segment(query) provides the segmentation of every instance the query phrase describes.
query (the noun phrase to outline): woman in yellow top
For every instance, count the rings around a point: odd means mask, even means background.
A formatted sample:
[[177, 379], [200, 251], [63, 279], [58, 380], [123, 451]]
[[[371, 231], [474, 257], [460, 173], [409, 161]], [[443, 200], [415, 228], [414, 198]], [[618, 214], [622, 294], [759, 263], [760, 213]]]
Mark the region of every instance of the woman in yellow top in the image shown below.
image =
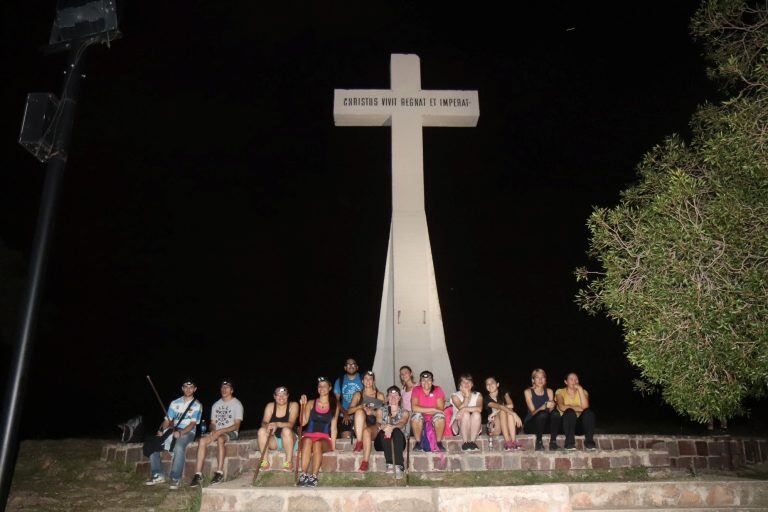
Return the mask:
[[[579, 383], [578, 375], [572, 371], [566, 377], [564, 382], [567, 387], [558, 389], [555, 393], [556, 410], [552, 414], [552, 424], [559, 424], [562, 420], [562, 430], [565, 435], [565, 442], [564, 449], [569, 450], [575, 450], [575, 436], [577, 430], [583, 432], [585, 439], [584, 447], [588, 450], [595, 450], [596, 448], [593, 438], [595, 422], [595, 417], [589, 403], [589, 396]], [[561, 428], [553, 426], [553, 432], [559, 431]]]

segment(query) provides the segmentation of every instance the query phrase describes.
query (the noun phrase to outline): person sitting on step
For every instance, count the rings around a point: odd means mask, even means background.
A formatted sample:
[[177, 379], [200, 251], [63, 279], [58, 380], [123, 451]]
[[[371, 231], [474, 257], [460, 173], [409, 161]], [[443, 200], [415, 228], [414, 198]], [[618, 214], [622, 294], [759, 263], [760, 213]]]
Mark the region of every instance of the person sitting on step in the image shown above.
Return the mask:
[[[276, 387], [273, 395], [274, 401], [267, 404], [265, 408], [261, 427], [258, 431], [258, 440], [259, 450], [280, 450], [285, 452], [285, 460], [282, 465], [282, 469], [289, 471], [293, 469], [293, 452], [296, 439], [294, 429], [299, 413], [299, 406], [297, 402], [289, 402], [289, 392], [285, 386]], [[267, 470], [270, 466], [266, 455], [261, 461], [261, 470]]]
[[565, 435], [564, 449], [569, 450], [576, 450], [575, 437], [577, 430], [585, 435], [584, 448], [588, 450], [597, 449], [594, 440], [595, 417], [594, 413], [589, 404], [589, 393], [580, 385], [577, 373], [572, 372], [567, 374], [564, 382], [566, 387], [556, 390], [555, 397], [557, 408], [552, 412], [553, 432], [560, 431], [560, 426], [562, 421], [562, 430]]
[[443, 452], [445, 451], [442, 441], [446, 423], [445, 408], [445, 394], [439, 386], [434, 385], [432, 372], [425, 370], [420, 373], [419, 386], [414, 388], [411, 399], [412, 412], [411, 417], [411, 426], [416, 442], [414, 446], [414, 451], [422, 451], [422, 446], [420, 440], [428, 421], [432, 427], [435, 437], [435, 445], [431, 449]]
[[502, 435], [504, 439], [504, 450], [507, 451], [521, 449], [522, 445], [516, 440], [516, 433], [518, 428], [522, 427], [522, 420], [513, 410], [514, 407], [513, 402], [509, 394], [500, 384], [494, 376], [490, 376], [485, 381], [486, 392], [484, 395], [484, 403], [487, 416], [487, 429], [489, 437], [494, 436]]
[[379, 429], [374, 442], [374, 448], [378, 451], [383, 451], [386, 464], [386, 473], [394, 473], [396, 479], [402, 478], [404, 473], [404, 459], [403, 454], [408, 437], [410, 412], [402, 408], [402, 398], [400, 389], [396, 386], [392, 386], [387, 389], [386, 400], [386, 405], [376, 411], [377, 425]]
[[[300, 403], [303, 407], [303, 415], [300, 419], [303, 429], [299, 447], [301, 472], [297, 485], [305, 487], [316, 487], [318, 480], [317, 476], [322, 462], [323, 453], [334, 450], [337, 436], [337, 419], [339, 415], [339, 406], [335, 395], [331, 390], [330, 382], [324, 377], [319, 377], [317, 387], [318, 397], [312, 400], [308, 400], [306, 395], [301, 395]], [[311, 464], [311, 473], [309, 473]]]
[[350, 438], [352, 434], [354, 426], [354, 415], [349, 410], [354, 394], [363, 389], [362, 380], [358, 372], [358, 365], [355, 359], [351, 358], [346, 358], [344, 366], [345, 370], [345, 374], [338, 378], [334, 384], [333, 391], [340, 406], [340, 413], [337, 426], [340, 438]]
[[536, 434], [536, 439], [535, 450], [539, 451], [544, 449], [542, 436], [545, 432], [549, 431], [551, 435], [550, 439], [549, 450], [557, 450], [556, 438], [557, 432], [552, 430], [551, 412], [555, 406], [553, 390], [546, 388], [546, 372], [542, 369], [535, 369], [531, 375], [532, 386], [524, 391], [524, 395], [526, 402], [528, 412], [524, 420], [524, 431], [528, 434]]
[[413, 389], [416, 387], [417, 383], [413, 375], [412, 369], [409, 366], [405, 365], [400, 368], [399, 373], [401, 388], [402, 403], [401, 404], [402, 408], [410, 412], [411, 410], [411, 397]]
[[[194, 440], [197, 424], [199, 424], [202, 416], [202, 405], [194, 396], [197, 386], [191, 379], [187, 379], [181, 386], [183, 395], [170, 403], [163, 421], [156, 434], [159, 438], [166, 434], [167, 429], [173, 429], [163, 443], [163, 450], [173, 452], [170, 476], [170, 489], [179, 489], [182, 475], [184, 469], [186, 448], [189, 443]], [[151, 486], [166, 482], [160, 451], [156, 451], [149, 456], [151, 477], [145, 484]]]
[[373, 437], [370, 432], [366, 438], [366, 431], [376, 424], [375, 417], [375, 410], [383, 404], [384, 396], [375, 386], [375, 374], [369, 370], [362, 377], [363, 389], [354, 394], [350, 405], [347, 412], [354, 418], [354, 432], [357, 440], [353, 448], [354, 452], [364, 451], [368, 447], [367, 452], [369, 453]]
[[472, 390], [473, 386], [473, 377], [469, 374], [462, 374], [459, 378], [459, 390], [455, 392], [451, 395], [451, 400], [453, 407], [453, 416], [451, 424], [451, 430], [454, 435], [461, 435], [463, 442], [461, 449], [464, 451], [478, 451], [479, 448], [476, 443], [477, 438], [482, 430], [482, 414], [483, 398], [480, 393]]
[[211, 480], [211, 485], [219, 483], [224, 479], [225, 442], [237, 440], [240, 426], [244, 416], [243, 404], [234, 396], [233, 381], [225, 379], [220, 383], [220, 390], [221, 398], [212, 405], [210, 420], [210, 433], [201, 437], [198, 444], [196, 466], [196, 471], [189, 486], [199, 486], [202, 480], [202, 471], [205, 460], [205, 453], [208, 446], [214, 443], [218, 446], [217, 457], [217, 468]]

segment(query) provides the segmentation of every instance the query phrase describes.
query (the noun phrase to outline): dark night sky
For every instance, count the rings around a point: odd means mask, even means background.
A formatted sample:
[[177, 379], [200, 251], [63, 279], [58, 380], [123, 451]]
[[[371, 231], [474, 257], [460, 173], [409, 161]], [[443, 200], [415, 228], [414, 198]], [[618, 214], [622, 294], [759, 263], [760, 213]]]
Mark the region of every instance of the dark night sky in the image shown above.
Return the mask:
[[[125, 37], [107, 48], [90, 49], [49, 266], [22, 431], [26, 437], [109, 432], [117, 422], [142, 411], [153, 421], [159, 416], [143, 377], [151, 372], [166, 400], [176, 395], [183, 376], [195, 375], [206, 403], [215, 398], [218, 378], [231, 376], [246, 407], [246, 428], [257, 425], [263, 404], [277, 383], [307, 391], [318, 374], [337, 376], [346, 355], [355, 355], [366, 369], [373, 359], [390, 211], [389, 128], [334, 128], [332, 117], [333, 88], [388, 88], [390, 52], [415, 53], [421, 56], [423, 89], [479, 89], [481, 116], [477, 129], [427, 128], [424, 140], [427, 213], [448, 346], [455, 372], [496, 373], [512, 388], [518, 403], [531, 369], [542, 365], [553, 377], [576, 368], [604, 418], [647, 414], [671, 417], [667, 409], [630, 391], [635, 373], [626, 362], [619, 330], [603, 317], [589, 317], [574, 306], [574, 268], [587, 262], [585, 221], [593, 205], [612, 205], [634, 177], [634, 167], [644, 153], [672, 132], [685, 133], [695, 105], [716, 97], [707, 79], [700, 49], [690, 38], [687, 24], [698, 2], [667, 2], [601, 5], [585, 1], [551, 2], [502, 13], [497, 8], [394, 5], [378, 8], [289, 7], [269, 14], [252, 1], [126, 4], [121, 24]], [[4, 78], [1, 82], [0, 241], [26, 259], [30, 249], [44, 169], [16, 143], [26, 92], [60, 90], [63, 57], [41, 55], [53, 16], [50, 10], [18, 2], [0, 6]], [[65, 413], [78, 420], [63, 426], [48, 419]], [[3, 275], [1, 294], [19, 293]], [[3, 339], [3, 361], [9, 360], [11, 339]]]

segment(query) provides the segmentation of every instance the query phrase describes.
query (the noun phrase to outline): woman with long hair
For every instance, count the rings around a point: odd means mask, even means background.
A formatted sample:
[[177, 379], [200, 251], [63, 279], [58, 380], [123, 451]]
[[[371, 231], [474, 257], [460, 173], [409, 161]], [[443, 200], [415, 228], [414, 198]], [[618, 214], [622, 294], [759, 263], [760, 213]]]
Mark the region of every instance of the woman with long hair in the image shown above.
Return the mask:
[[411, 410], [411, 396], [414, 388], [417, 384], [411, 368], [405, 365], [400, 368], [399, 373], [401, 388], [401, 407], [410, 412]]
[[500, 434], [504, 437], [504, 450], [507, 451], [520, 449], [521, 445], [516, 439], [517, 429], [522, 427], [522, 421], [518, 415], [514, 412], [514, 406], [510, 394], [501, 385], [496, 377], [490, 375], [485, 381], [486, 392], [484, 395], [484, 403], [487, 414], [487, 428], [489, 436], [496, 436]]
[[370, 453], [372, 447], [373, 439], [378, 431], [376, 412], [382, 407], [384, 400], [384, 394], [377, 389], [375, 383], [375, 374], [371, 371], [367, 371], [362, 378], [364, 389], [354, 394], [349, 411], [354, 413], [354, 418], [355, 432], [358, 440], [353, 451], [358, 452], [363, 450], [363, 458], [360, 466], [359, 471], [363, 472], [368, 470]]
[[[323, 453], [334, 450], [337, 436], [337, 422], [335, 421], [339, 414], [339, 406], [335, 395], [331, 390], [331, 385], [328, 379], [320, 376], [317, 380], [317, 398], [308, 401], [306, 394], [301, 396], [300, 403], [304, 408], [301, 420], [303, 431], [299, 449], [301, 456], [301, 472], [297, 486], [317, 487], [318, 475], [322, 460]], [[310, 462], [312, 468], [309, 474]]]
[[544, 450], [542, 435], [548, 431], [551, 433], [549, 448], [551, 450], [557, 450], [556, 439], [557, 432], [552, 432], [551, 412], [555, 406], [553, 391], [546, 387], [547, 379], [546, 372], [540, 368], [534, 370], [531, 375], [531, 380], [532, 384], [530, 388], [525, 389], [524, 394], [528, 411], [524, 421], [524, 431], [529, 434], [536, 434], [536, 439], [535, 450], [538, 451]]

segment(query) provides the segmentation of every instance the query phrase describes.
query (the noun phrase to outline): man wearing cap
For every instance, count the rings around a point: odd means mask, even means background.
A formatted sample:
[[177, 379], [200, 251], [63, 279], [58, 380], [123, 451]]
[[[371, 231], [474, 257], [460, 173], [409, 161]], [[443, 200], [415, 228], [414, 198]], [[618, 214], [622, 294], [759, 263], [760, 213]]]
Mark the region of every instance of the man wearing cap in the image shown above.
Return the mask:
[[233, 396], [233, 381], [224, 379], [221, 383], [220, 388], [221, 398], [212, 405], [210, 423], [210, 434], [200, 438], [198, 448], [196, 467], [196, 472], [191, 481], [190, 486], [200, 485], [202, 478], [202, 470], [205, 459], [205, 453], [208, 446], [212, 443], [217, 443], [218, 447], [217, 461], [218, 465], [211, 480], [212, 485], [222, 482], [224, 477], [225, 444], [228, 440], [237, 440], [240, 425], [243, 419], [244, 410], [240, 401]]
[[[170, 489], [178, 489], [184, 467], [186, 446], [194, 439], [196, 426], [200, 421], [202, 414], [202, 404], [194, 398], [194, 394], [196, 390], [196, 386], [193, 380], [187, 379], [182, 386], [183, 395], [172, 402], [167, 410], [165, 419], [156, 434], [161, 437], [166, 429], [173, 428], [173, 432], [166, 440], [165, 451], [173, 451], [173, 455], [170, 476]], [[145, 485], [157, 485], [165, 482], [165, 477], [159, 451], [153, 453], [150, 457], [151, 478]]]
[[348, 412], [355, 393], [362, 392], [363, 388], [362, 380], [358, 372], [358, 366], [355, 359], [349, 357], [345, 362], [345, 374], [335, 381], [333, 391], [340, 405], [340, 412], [338, 422], [338, 430], [340, 437], [345, 438], [350, 437], [354, 427], [353, 415]]

